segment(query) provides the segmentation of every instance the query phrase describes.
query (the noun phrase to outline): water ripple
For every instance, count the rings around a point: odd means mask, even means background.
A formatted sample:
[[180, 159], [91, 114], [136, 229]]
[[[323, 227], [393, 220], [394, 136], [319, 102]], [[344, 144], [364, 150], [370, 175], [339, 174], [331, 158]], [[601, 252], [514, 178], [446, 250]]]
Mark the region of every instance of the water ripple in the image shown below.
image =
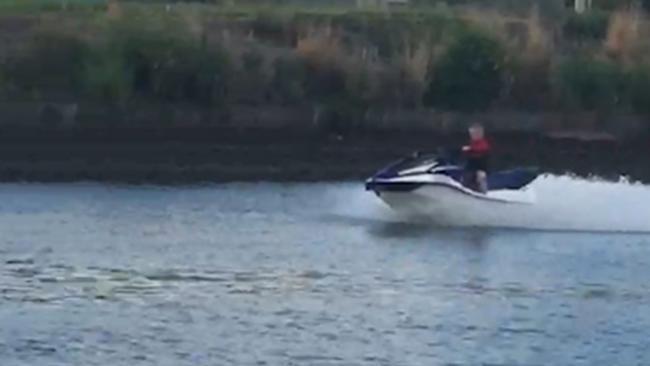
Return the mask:
[[372, 219], [348, 223], [346, 214], [335, 220], [322, 220], [323, 211], [347, 210], [362, 203], [353, 198], [363, 194], [357, 184], [289, 185], [233, 185], [173, 188], [94, 186], [4, 186], [0, 191], [0, 347], [0, 365], [150, 365], [171, 366], [218, 365], [335, 365], [339, 366], [462, 365], [527, 365], [600, 364], [648, 365], [650, 316], [643, 310], [650, 305], [650, 286], [646, 280], [650, 263], [650, 242], [647, 237], [607, 235], [444, 229], [400, 224], [398, 235], [377, 235], [376, 227], [388, 227]]

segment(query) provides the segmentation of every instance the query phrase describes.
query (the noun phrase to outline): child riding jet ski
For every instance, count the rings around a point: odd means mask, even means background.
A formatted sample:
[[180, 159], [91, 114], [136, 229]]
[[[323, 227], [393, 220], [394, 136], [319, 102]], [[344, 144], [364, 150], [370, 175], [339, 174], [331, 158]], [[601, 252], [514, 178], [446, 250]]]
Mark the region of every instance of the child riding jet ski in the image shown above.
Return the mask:
[[463, 147], [462, 150], [466, 156], [465, 174], [463, 181], [464, 185], [482, 193], [488, 193], [488, 188], [487, 175], [489, 167], [489, 156], [491, 148], [489, 143], [485, 137], [483, 125], [478, 124], [472, 124], [468, 130], [470, 138], [469, 144]]

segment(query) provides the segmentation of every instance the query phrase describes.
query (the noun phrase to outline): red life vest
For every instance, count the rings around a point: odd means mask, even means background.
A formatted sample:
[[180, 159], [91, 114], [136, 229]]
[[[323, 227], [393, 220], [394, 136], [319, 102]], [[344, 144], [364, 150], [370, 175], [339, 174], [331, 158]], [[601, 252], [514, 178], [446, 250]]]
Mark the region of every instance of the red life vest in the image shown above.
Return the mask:
[[484, 157], [488, 155], [490, 151], [490, 145], [486, 139], [482, 138], [483, 139], [471, 140], [466, 152], [469, 157], [474, 158], [480, 158]]

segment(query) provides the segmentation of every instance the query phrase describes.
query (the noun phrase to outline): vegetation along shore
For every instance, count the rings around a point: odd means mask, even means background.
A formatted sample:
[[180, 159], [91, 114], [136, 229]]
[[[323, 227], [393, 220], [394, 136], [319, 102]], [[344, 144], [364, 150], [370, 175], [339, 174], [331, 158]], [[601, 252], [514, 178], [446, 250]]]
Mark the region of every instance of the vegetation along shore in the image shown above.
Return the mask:
[[[587, 149], [597, 156], [611, 154], [613, 143], [621, 161], [644, 153], [650, 110], [650, 30], [646, 2], [593, 0], [593, 8], [578, 12], [561, 1], [445, 1], [220, 1], [180, 2], [97, 0], [23, 0], [0, 2], [0, 140], [4, 146], [0, 179], [66, 180], [86, 179], [118, 179], [131, 169], [140, 181], [152, 176], [156, 164], [169, 176], [197, 176], [194, 180], [226, 178], [257, 179], [265, 174], [248, 174], [266, 165], [271, 176], [293, 178], [336, 156], [367, 158], [364, 164], [320, 174], [334, 178], [358, 176], [368, 171], [370, 162], [396, 152], [427, 147], [423, 135], [429, 134], [431, 143], [450, 143], [466, 124], [478, 119], [514, 146], [528, 140], [549, 141], [558, 136], [602, 141], [570, 149]], [[260, 153], [257, 165], [242, 158], [262, 144], [276, 147], [277, 154]], [[549, 156], [560, 156], [562, 150], [552, 143], [540, 142], [535, 149]], [[317, 155], [305, 153], [306, 143], [322, 147]], [[621, 169], [643, 178], [642, 168]], [[236, 173], [223, 162], [239, 162]], [[548, 158], [549, 169], [564, 169]], [[130, 160], [130, 168], [110, 161]], [[228, 155], [229, 146], [237, 146], [238, 154]], [[294, 156], [302, 152], [302, 157], [282, 160], [281, 156]]]

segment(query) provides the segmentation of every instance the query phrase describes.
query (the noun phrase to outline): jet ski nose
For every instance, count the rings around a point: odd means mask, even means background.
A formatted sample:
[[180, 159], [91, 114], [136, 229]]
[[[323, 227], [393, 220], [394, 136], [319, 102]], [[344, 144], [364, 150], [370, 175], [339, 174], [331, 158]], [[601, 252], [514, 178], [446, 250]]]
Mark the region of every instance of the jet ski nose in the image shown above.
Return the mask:
[[374, 176], [367, 179], [366, 178], [365, 185], [365, 190], [368, 191], [374, 191], [377, 184], [376, 180], [376, 176]]

